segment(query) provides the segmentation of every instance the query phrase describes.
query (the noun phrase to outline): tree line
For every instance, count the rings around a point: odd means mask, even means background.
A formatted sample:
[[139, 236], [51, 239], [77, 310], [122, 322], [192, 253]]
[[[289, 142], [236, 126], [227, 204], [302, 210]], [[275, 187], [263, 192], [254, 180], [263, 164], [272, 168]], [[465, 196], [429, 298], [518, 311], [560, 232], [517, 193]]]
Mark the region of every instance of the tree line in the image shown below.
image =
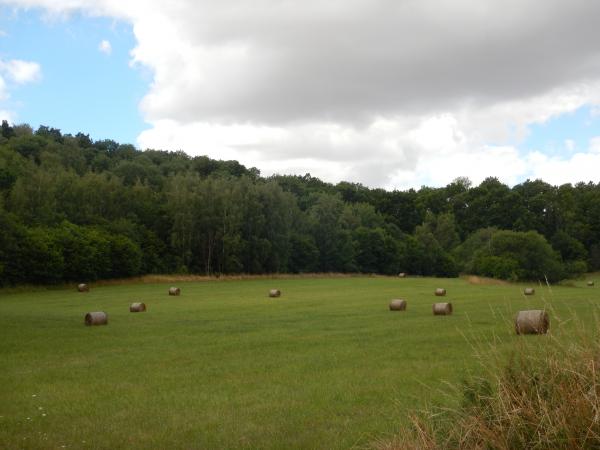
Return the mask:
[[201, 274], [343, 272], [394, 274], [400, 272], [431, 276], [455, 276], [463, 272], [514, 280], [558, 280], [600, 268], [600, 184], [584, 183], [553, 186], [540, 180], [528, 180], [511, 188], [492, 177], [473, 187], [467, 178], [458, 178], [445, 187], [387, 191], [347, 182], [330, 184], [309, 175], [281, 175], [262, 177], [256, 168], [248, 168], [235, 161], [217, 161], [204, 156], [192, 157], [184, 153], [153, 150], [140, 151], [130, 145], [108, 140], [93, 141], [87, 134], [63, 134], [57, 129], [41, 125], [35, 132], [29, 125], [11, 125], [2, 121], [0, 145], [0, 285], [86, 281], [154, 273], [197, 273]]

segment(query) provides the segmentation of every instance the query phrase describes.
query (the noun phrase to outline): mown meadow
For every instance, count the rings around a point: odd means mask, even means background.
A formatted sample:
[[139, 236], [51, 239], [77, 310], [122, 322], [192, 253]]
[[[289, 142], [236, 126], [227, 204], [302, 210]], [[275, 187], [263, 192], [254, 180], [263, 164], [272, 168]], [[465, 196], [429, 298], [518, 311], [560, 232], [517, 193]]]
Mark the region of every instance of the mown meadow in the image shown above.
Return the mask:
[[[0, 290], [0, 448], [187, 449], [224, 448], [298, 449], [363, 447], [394, 434], [406, 425], [408, 413], [433, 404], [452, 406], [458, 399], [447, 393], [469, 375], [481, 370], [480, 350], [490, 345], [508, 354], [522, 339], [540, 346], [551, 345], [552, 335], [585, 324], [593, 327], [600, 304], [600, 287], [587, 287], [584, 279], [558, 286], [535, 285], [536, 295], [525, 298], [522, 284], [494, 283], [476, 278], [449, 279], [378, 277], [293, 277], [179, 282], [181, 297], [167, 296], [167, 289], [175, 283], [152, 282], [93, 286], [88, 294], [71, 289]], [[512, 319], [518, 310], [544, 308], [550, 310], [550, 336], [515, 336]], [[110, 320], [107, 326], [84, 327], [85, 312], [106, 311]], [[452, 316], [432, 316], [432, 302], [451, 301], [455, 309]], [[392, 298], [405, 298], [409, 303], [406, 312], [390, 312], [387, 307]], [[146, 313], [129, 313], [129, 304], [141, 300], [149, 307]], [[435, 287], [447, 288], [446, 298], [433, 296]], [[281, 298], [268, 298], [270, 288], [281, 288]]]

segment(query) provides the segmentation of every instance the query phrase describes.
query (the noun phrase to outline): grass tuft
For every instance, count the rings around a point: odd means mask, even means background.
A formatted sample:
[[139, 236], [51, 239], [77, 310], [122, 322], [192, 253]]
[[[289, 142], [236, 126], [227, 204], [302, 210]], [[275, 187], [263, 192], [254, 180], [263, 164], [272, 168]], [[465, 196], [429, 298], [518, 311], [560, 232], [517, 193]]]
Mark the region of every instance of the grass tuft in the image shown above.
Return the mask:
[[582, 323], [573, 318], [577, 323], [575, 336], [559, 331], [555, 336], [548, 336], [551, 344], [540, 346], [539, 340], [543, 335], [518, 338], [508, 356], [492, 346], [483, 352], [477, 352], [483, 375], [470, 377], [456, 390], [460, 398], [457, 408], [432, 407], [410, 415], [410, 425], [394, 438], [374, 443], [374, 447], [381, 450], [411, 449], [415, 450], [460, 449], [555, 449], [600, 448], [600, 346], [594, 332], [586, 331]]

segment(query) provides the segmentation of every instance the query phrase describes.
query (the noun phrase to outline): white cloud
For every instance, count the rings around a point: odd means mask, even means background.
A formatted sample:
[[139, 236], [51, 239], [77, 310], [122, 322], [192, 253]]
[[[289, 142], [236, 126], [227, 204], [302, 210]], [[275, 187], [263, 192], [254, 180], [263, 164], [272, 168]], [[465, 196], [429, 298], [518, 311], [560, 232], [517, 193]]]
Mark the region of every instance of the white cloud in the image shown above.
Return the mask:
[[286, 2], [271, 0], [209, 0], [166, 2], [155, 0], [4, 0], [4, 3], [26, 7], [40, 6], [56, 14], [80, 11], [130, 21], [138, 43], [132, 51], [132, 63], [152, 69], [153, 80], [139, 108], [151, 127], [139, 135], [140, 147], [162, 148], [238, 161], [261, 169], [264, 174], [309, 172], [332, 182], [344, 179], [387, 188], [445, 184], [457, 176], [468, 175], [475, 183], [491, 175], [513, 184], [526, 177], [541, 177], [547, 180], [598, 176], [591, 170], [575, 170], [575, 164], [595, 162], [594, 144], [584, 152], [565, 142], [571, 153], [564, 157], [548, 157], [538, 150], [518, 150], [531, 124], [544, 122], [585, 105], [600, 111], [600, 66], [598, 54], [600, 3], [583, 0], [514, 0], [483, 2], [476, 0], [427, 0], [400, 2], [393, 0], [349, 0]]
[[111, 43], [107, 40], [103, 40], [99, 43], [98, 48], [98, 50], [102, 53], [109, 55], [112, 53], [112, 48]]
[[15, 123], [15, 115], [12, 111], [8, 111], [4, 109], [0, 109], [0, 120], [5, 120], [9, 123]]
[[195, 123], [182, 126], [173, 121], [154, 123], [152, 128], [143, 132], [138, 140], [142, 147], [182, 149], [192, 154], [207, 154], [226, 159], [239, 159], [246, 165], [259, 167], [266, 176], [276, 173], [308, 173], [332, 181], [350, 180], [384, 188], [409, 188], [423, 184], [444, 185], [459, 176], [468, 176], [475, 184], [490, 176], [497, 176], [510, 183], [516, 183], [519, 177], [528, 174], [526, 162], [512, 146], [473, 146], [460, 128], [455, 117], [446, 114], [426, 118], [414, 126], [411, 120], [399, 118], [377, 120], [365, 129], [359, 130], [334, 124], [317, 123], [281, 128], [225, 126]]
[[9, 96], [7, 87], [4, 79], [0, 74], [0, 101], [6, 100]]
[[596, 137], [591, 140], [589, 149], [585, 152], [578, 152], [568, 157], [550, 157], [540, 152], [533, 152], [528, 155], [527, 161], [531, 168], [532, 175], [531, 178], [539, 178], [549, 183], [557, 185], [568, 183], [576, 183], [582, 181], [586, 181], [600, 182], [600, 175], [597, 168], [600, 167], [600, 137]]
[[13, 59], [6, 61], [0, 59], [0, 119], [14, 122], [16, 116], [11, 107], [6, 104], [10, 97], [10, 93], [11, 83], [19, 85], [25, 84], [37, 81], [41, 79], [41, 68], [39, 64], [34, 62]]
[[35, 62], [12, 59], [13, 60], [4, 61], [0, 60], [0, 72], [6, 75], [8, 79], [18, 84], [23, 84], [38, 81], [41, 77], [41, 68], [39, 64]]
[[[221, 159], [236, 159], [249, 166], [256, 166], [266, 175], [277, 173], [307, 173], [334, 182], [344, 180], [357, 181], [371, 186], [402, 189], [424, 185], [445, 185], [460, 176], [467, 176], [476, 184], [487, 177], [495, 176], [507, 183], [514, 184], [527, 178], [541, 178], [549, 180], [568, 179], [573, 182], [584, 180], [600, 181], [600, 173], [593, 170], [573, 170], [574, 165], [582, 158], [582, 153], [573, 154], [571, 159], [549, 159], [537, 151], [520, 152], [516, 146], [508, 144], [494, 145], [486, 144], [485, 138], [494, 137], [501, 141], [507, 140], [510, 127], [524, 129], [526, 124], [547, 119], [536, 116], [536, 107], [546, 102], [557, 105], [561, 98], [545, 98], [532, 101], [528, 108], [522, 107], [518, 115], [518, 105], [496, 105], [493, 112], [488, 109], [456, 114], [446, 113], [418, 118], [401, 116], [378, 118], [365, 127], [316, 122], [277, 127], [228, 125], [194, 122], [183, 125], [175, 121], [158, 121], [140, 135], [138, 142], [142, 148], [158, 148], [181, 149], [193, 155], [207, 154]], [[600, 138], [590, 143], [590, 152], [600, 152]], [[565, 112], [574, 107], [572, 103], [566, 103], [563, 108]], [[506, 113], [512, 106], [515, 113], [510, 119]], [[539, 160], [540, 155], [547, 159]]]
[[589, 148], [589, 152], [592, 153], [596, 154], [600, 154], [600, 136], [590, 139]]
[[0, 110], [0, 121], [5, 120], [10, 123], [14, 123], [15, 121], [15, 117], [13, 112], [7, 110], [1, 109]]

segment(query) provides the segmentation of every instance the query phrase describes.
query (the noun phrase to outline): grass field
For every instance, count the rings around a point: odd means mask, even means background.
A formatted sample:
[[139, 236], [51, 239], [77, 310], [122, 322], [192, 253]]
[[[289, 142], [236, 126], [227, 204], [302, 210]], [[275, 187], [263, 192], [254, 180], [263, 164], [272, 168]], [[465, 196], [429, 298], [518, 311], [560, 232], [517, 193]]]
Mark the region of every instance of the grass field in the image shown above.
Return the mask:
[[[591, 324], [600, 304], [600, 287], [587, 287], [584, 280], [562, 287], [536, 286], [536, 296], [523, 297], [521, 285], [470, 284], [466, 279], [355, 277], [229, 280], [177, 283], [182, 290], [180, 298], [167, 296], [168, 283], [93, 286], [90, 293], [78, 293], [74, 289], [0, 293], [0, 448], [191, 449], [234, 448], [295, 449], [362, 447], [396, 432], [404, 423], [407, 412], [435, 399], [446, 382], [457, 383], [468, 373], [479, 369], [471, 341], [486, 343], [495, 337], [501, 349], [509, 350], [520, 338], [546, 345], [550, 336], [515, 337], [511, 318], [520, 309], [550, 308], [552, 334], [573, 326], [573, 314]], [[100, 310], [108, 312], [109, 326], [86, 327], [82, 324], [85, 312]], [[434, 301], [451, 301], [455, 307], [453, 316], [432, 316], [431, 308]], [[407, 312], [389, 312], [387, 303], [397, 296], [408, 300]], [[129, 314], [129, 303], [142, 300], [149, 307], [146, 313]], [[267, 298], [268, 289], [275, 287], [282, 290], [282, 298]], [[435, 287], [445, 287], [449, 294], [443, 299], [433, 296]], [[452, 398], [440, 398], [440, 402], [452, 402]]]

